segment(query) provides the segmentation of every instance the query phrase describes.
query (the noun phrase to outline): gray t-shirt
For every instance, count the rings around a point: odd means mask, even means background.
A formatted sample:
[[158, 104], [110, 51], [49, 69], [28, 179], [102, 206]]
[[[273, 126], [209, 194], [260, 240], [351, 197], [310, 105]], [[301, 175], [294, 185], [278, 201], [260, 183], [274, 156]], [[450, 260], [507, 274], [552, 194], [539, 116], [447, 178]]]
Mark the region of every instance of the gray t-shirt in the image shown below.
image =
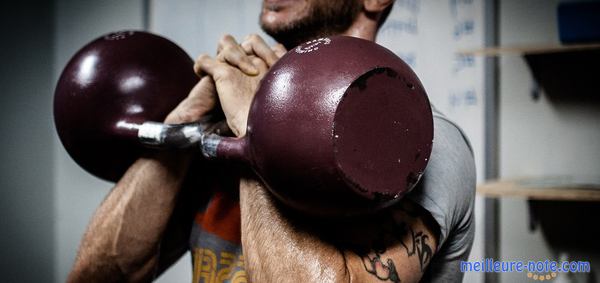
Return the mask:
[[434, 123], [434, 139], [432, 152], [425, 172], [419, 184], [407, 197], [431, 213], [440, 228], [437, 253], [433, 258], [423, 278], [427, 282], [460, 282], [464, 275], [460, 270], [460, 260], [467, 260], [473, 242], [475, 225], [474, 220], [474, 208], [476, 177], [473, 154], [468, 140], [459, 127], [435, 109], [433, 109]]

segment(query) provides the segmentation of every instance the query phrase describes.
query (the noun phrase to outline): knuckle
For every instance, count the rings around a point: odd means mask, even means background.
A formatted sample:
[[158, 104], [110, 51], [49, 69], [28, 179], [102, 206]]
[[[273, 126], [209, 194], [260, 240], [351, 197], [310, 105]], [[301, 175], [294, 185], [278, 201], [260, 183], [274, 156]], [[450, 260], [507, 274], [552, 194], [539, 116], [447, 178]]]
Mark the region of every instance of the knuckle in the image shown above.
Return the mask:
[[239, 45], [244, 49], [251, 48], [251, 44], [250, 41], [246, 40]]
[[193, 68], [196, 73], [199, 73], [208, 60], [210, 60], [210, 56], [209, 56], [206, 54], [202, 54], [198, 56], [194, 63], [194, 64]]
[[252, 44], [246, 41], [247, 42], [244, 42], [240, 45], [242, 49], [245, 53], [247, 55], [251, 54], [253, 53], [253, 49]]
[[221, 52], [222, 53], [226, 54], [230, 54], [235, 53], [236, 49], [235, 50], [234, 46], [228, 45], [224, 47], [223, 48]]
[[263, 64], [263, 60], [257, 57], [253, 56], [251, 59], [252, 64], [257, 65], [261, 65]]
[[255, 33], [253, 33], [249, 35], [248, 34], [247, 41], [253, 42], [257, 42], [261, 40], [259, 39], [261, 39], [259, 35]]
[[201, 68], [202, 70], [201, 65], [197, 62], [195, 62], [193, 68], [194, 72], [198, 74], [202, 71]]
[[233, 36], [229, 34], [226, 34], [224, 35], [220, 38], [219, 43], [221, 45], [225, 45], [232, 41], [233, 40]]
[[268, 64], [263, 60], [259, 58], [255, 57], [251, 59], [252, 64], [260, 70], [263, 70], [268, 68]]
[[196, 58], [195, 63], [198, 64], [202, 62], [204, 62], [208, 59], [210, 59], [210, 56], [208, 54], [202, 53], [204, 54], [201, 54]]

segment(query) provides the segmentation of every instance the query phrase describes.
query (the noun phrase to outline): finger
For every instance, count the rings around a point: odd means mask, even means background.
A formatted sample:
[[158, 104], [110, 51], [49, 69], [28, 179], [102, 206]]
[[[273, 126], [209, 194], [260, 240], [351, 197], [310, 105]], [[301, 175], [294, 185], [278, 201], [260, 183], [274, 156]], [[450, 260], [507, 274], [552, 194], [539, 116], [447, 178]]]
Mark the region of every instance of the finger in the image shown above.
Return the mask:
[[253, 54], [259, 57], [265, 61], [270, 68], [279, 58], [275, 53], [259, 35], [253, 34], [247, 37], [241, 45], [244, 51], [248, 54]]
[[272, 47], [273, 52], [280, 58], [287, 53], [287, 51], [283, 44], [277, 44]]
[[268, 71], [269, 67], [266, 62], [262, 59], [256, 56], [250, 56], [250, 58], [252, 62], [252, 64], [256, 66], [262, 74], [266, 73]]
[[183, 123], [192, 122], [200, 120], [202, 116], [214, 109], [217, 101], [215, 87], [213, 80], [209, 76], [205, 76], [193, 87], [188, 96], [175, 107], [165, 119], [165, 123]]
[[195, 63], [194, 67], [194, 71], [200, 76], [207, 75], [211, 76], [215, 81], [218, 81], [227, 78], [232, 70], [232, 67], [227, 64], [212, 58], [205, 54], [201, 54], [198, 58]]
[[217, 50], [217, 54], [222, 51], [223, 48], [230, 45], [238, 45], [234, 37], [228, 34], [225, 34], [225, 35], [221, 37], [218, 43]]
[[237, 67], [245, 73], [249, 75], [257, 75], [258, 71], [255, 66], [253, 66], [245, 51], [244, 50], [231, 35], [224, 35], [219, 42], [217, 50], [217, 59], [228, 63], [233, 66]]
[[257, 68], [251, 62], [251, 61], [241, 47], [227, 47], [221, 51], [216, 59], [226, 62], [231, 65], [239, 68], [243, 72], [248, 75], [254, 76], [258, 74]]
[[201, 69], [200, 64], [199, 62], [203, 61], [207, 61], [211, 59], [212, 58], [208, 55], [206, 54], [202, 54], [198, 56], [195, 61], [194, 64], [193, 68], [195, 73], [200, 77], [202, 77], [206, 75], [206, 73]]
[[215, 85], [213, 79], [209, 76], [205, 76], [200, 79], [200, 81], [193, 87], [188, 96], [188, 98], [194, 98], [192, 99], [201, 98], [211, 98], [213, 99], [217, 96], [215, 95], [216, 91]]

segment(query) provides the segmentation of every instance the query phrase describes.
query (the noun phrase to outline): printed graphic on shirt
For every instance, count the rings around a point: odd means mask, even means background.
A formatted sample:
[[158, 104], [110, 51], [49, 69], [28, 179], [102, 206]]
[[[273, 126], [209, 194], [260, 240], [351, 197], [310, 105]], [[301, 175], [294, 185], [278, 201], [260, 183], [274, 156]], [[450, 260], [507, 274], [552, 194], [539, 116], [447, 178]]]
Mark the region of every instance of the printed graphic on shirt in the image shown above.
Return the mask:
[[212, 197], [206, 208], [198, 212], [195, 218], [190, 237], [190, 245], [192, 254], [193, 274], [193, 283], [217, 283], [226, 282], [238, 283], [247, 282], [247, 278], [244, 266], [244, 259], [242, 254], [240, 226], [240, 215], [239, 200], [238, 196], [227, 193], [218, 190]]
[[214, 283], [228, 282], [235, 283], [243, 283], [247, 282], [247, 277], [244, 268], [244, 262], [243, 255], [227, 252], [216, 253], [212, 250], [207, 248], [193, 248], [193, 271], [193, 282]]

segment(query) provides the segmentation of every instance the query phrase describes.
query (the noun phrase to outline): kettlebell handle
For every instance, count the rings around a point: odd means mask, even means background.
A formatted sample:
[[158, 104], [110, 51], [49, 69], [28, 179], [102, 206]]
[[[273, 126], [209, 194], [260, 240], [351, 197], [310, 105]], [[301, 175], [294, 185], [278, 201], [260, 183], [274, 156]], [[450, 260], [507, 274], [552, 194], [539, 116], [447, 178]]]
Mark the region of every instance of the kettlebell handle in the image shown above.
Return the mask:
[[[197, 147], [207, 159], [225, 159], [243, 161], [248, 162], [246, 147], [247, 147], [247, 138], [224, 137], [216, 134], [211, 130], [212, 126], [209, 122], [211, 116], [206, 116], [198, 122], [175, 124], [171, 124], [149, 121], [140, 124], [130, 123], [122, 121], [117, 123], [117, 127], [121, 132], [125, 131], [129, 133], [124, 136], [136, 137], [138, 142], [145, 147], [157, 149], [185, 149]], [[132, 133], [137, 130], [137, 135]]]

